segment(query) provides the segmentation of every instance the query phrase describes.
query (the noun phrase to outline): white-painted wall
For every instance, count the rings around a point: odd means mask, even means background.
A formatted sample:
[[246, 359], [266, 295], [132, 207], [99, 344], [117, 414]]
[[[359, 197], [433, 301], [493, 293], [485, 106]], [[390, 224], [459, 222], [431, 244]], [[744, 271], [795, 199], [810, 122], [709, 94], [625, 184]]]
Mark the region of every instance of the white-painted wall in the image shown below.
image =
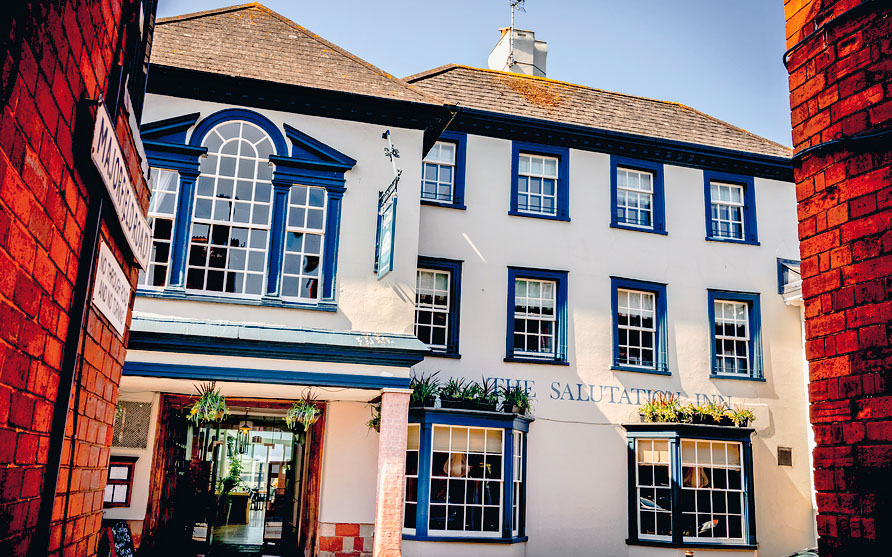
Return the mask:
[[375, 522], [375, 494], [377, 475], [378, 433], [368, 428], [366, 422], [372, 417], [368, 404], [353, 402], [331, 402], [328, 406], [322, 469], [319, 521], [323, 523], [348, 523], [371, 524]]
[[138, 402], [150, 402], [152, 406], [150, 417], [146, 448], [142, 449], [115, 447], [110, 447], [110, 455], [114, 457], [118, 456], [137, 457], [133, 472], [133, 480], [129, 507], [115, 507], [104, 509], [103, 518], [107, 519], [130, 520], [143, 520], [146, 515], [149, 491], [151, 469], [158, 418], [160, 396], [156, 393], [148, 392], [129, 392], [122, 390], [119, 395], [119, 400]]
[[[756, 413], [754, 443], [757, 537], [762, 555], [782, 555], [813, 544], [806, 427], [803, 416], [806, 406], [798, 309], [787, 306], [777, 292], [776, 257], [798, 259], [794, 184], [756, 178], [754, 185], [760, 246], [706, 242], [703, 172], [692, 168], [665, 165], [666, 236], [610, 228], [610, 156], [571, 149], [569, 159], [570, 223], [509, 215], [511, 141], [469, 135], [467, 142], [465, 211], [423, 206], [419, 254], [462, 260], [460, 359], [428, 357], [416, 370], [479, 380], [481, 376], [529, 381], [535, 396], [534, 421], [528, 439], [527, 536], [526, 555], [682, 555], [678, 550], [627, 547], [627, 475], [625, 430], [618, 424], [638, 420], [638, 406], [647, 395], [631, 389], [657, 389], [730, 398], [732, 405], [745, 405]], [[507, 266], [519, 266], [569, 271], [569, 366], [505, 362]], [[612, 355], [611, 276], [667, 283], [669, 377], [610, 370]], [[710, 343], [707, 301], [707, 288], [760, 293], [765, 383], [710, 379]], [[477, 546], [462, 554], [450, 543], [406, 543], [405, 556], [477, 554]], [[776, 446], [793, 446], [794, 468], [777, 467]], [[505, 556], [517, 550], [499, 546]]]
[[[346, 192], [343, 198], [337, 272], [337, 313], [288, 308], [258, 307], [209, 302], [137, 298], [133, 313], [154, 314], [214, 320], [228, 320], [325, 329], [399, 333], [413, 333], [415, 273], [418, 241], [422, 131], [251, 108], [272, 121], [284, 135], [283, 124], [287, 124], [356, 160], [354, 168], [346, 173]], [[381, 134], [389, 129], [401, 156], [397, 163], [403, 170], [397, 212], [394, 271], [379, 282], [373, 273], [378, 192], [388, 186], [394, 177], [391, 162], [384, 154], [385, 143]], [[146, 123], [197, 112], [203, 117], [233, 106], [229, 105], [151, 94], [147, 94], [143, 119]]]

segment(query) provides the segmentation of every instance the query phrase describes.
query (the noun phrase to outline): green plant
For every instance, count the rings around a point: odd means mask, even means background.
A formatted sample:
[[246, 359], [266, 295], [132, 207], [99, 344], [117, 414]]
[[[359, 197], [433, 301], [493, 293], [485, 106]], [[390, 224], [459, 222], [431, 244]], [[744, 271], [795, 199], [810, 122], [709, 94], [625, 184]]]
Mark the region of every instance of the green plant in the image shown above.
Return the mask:
[[319, 417], [320, 411], [316, 404], [316, 400], [311, 391], [307, 391], [304, 395], [302, 399], [298, 400], [286, 411], [285, 420], [289, 428], [293, 429], [298, 423], [302, 424], [306, 431]]
[[745, 427], [754, 422], [756, 418], [753, 412], [747, 409], [743, 409], [739, 407], [732, 410], [728, 410], [727, 414], [737, 427]]
[[521, 414], [526, 414], [531, 408], [532, 404], [528, 393], [525, 388], [520, 387], [520, 384], [513, 387], [501, 387], [501, 394], [504, 406], [509, 407], [517, 407]]
[[475, 393], [474, 388], [463, 379], [450, 378], [448, 382], [439, 388], [439, 394], [442, 398], [450, 400], [473, 400]]
[[476, 387], [474, 400], [482, 405], [493, 406], [498, 403], [499, 396], [499, 392], [496, 385], [495, 380], [488, 380], [482, 377], [481, 378], [482, 382], [480, 383], [475, 382], [472, 384]]
[[661, 392], [655, 392], [651, 396], [639, 409], [640, 414], [645, 422], [682, 422], [689, 421], [690, 409], [682, 405], [679, 396], [673, 394]]
[[125, 413], [125, 409], [122, 403], [120, 402], [116, 405], [115, 412], [115, 419], [122, 419]]
[[728, 408], [724, 402], [717, 403], [710, 401], [703, 405], [702, 407], [701, 415], [705, 416], [714, 421], [718, 425], [722, 424], [725, 418], [727, 418]]
[[221, 493], [226, 495], [241, 483], [241, 476], [244, 468], [241, 458], [233, 448], [234, 440], [232, 437], [227, 437], [227, 443], [228, 453], [231, 455], [229, 463], [229, 468], [228, 475], [221, 480]]
[[410, 396], [410, 406], [417, 406], [433, 405], [437, 395], [441, 390], [440, 381], [437, 379], [438, 371], [426, 376], [423, 373], [419, 376], [413, 375], [410, 382], [410, 386], [413, 392]]
[[197, 425], [209, 421], [220, 421], [228, 412], [225, 402], [225, 398], [214, 382], [200, 384], [195, 386], [198, 393], [198, 399], [193, 406], [188, 417], [192, 421]]
[[371, 419], [366, 422], [368, 428], [380, 433], [381, 419], [381, 403], [373, 403], [368, 405], [370, 407], [372, 415]]

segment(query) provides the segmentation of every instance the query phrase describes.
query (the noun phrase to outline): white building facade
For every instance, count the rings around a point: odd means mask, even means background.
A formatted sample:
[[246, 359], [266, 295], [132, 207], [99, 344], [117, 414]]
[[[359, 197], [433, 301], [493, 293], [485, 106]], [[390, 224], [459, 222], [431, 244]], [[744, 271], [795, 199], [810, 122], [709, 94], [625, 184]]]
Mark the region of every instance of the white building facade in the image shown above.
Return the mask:
[[[797, 258], [796, 203], [788, 150], [680, 105], [601, 91], [535, 77], [451, 65], [399, 81], [262, 7], [251, 5], [160, 21], [142, 132], [153, 167], [154, 259], [136, 304], [121, 390], [122, 401], [151, 407], [141, 446], [112, 448], [113, 463], [134, 463], [126, 506], [111, 501], [106, 518], [128, 520], [157, 548], [170, 531], [186, 532], [198, 551], [235, 531], [282, 554], [332, 555], [685, 555], [685, 551], [780, 556], [814, 543], [800, 313], [778, 294], [778, 261]], [[522, 387], [534, 401], [531, 414], [447, 408], [433, 399], [407, 407], [411, 376]], [[641, 423], [638, 409], [658, 392], [697, 404], [720, 403], [754, 412], [751, 427]], [[191, 426], [185, 419], [199, 381], [216, 381], [233, 414], [218, 425]], [[322, 414], [314, 426], [288, 429], [282, 419], [289, 406], [312, 393]], [[399, 151], [395, 227], [386, 227], [381, 196], [395, 176], [386, 136]], [[219, 481], [235, 458], [249, 465], [242, 486], [224, 494]], [[172, 516], [188, 495], [205, 500], [202, 518]], [[388, 231], [393, 237], [387, 273], [377, 272]], [[381, 403], [380, 432], [369, 428], [370, 403]], [[244, 497], [245, 524], [231, 516]], [[222, 28], [233, 42], [214, 43]], [[220, 500], [230, 506], [221, 522]]]

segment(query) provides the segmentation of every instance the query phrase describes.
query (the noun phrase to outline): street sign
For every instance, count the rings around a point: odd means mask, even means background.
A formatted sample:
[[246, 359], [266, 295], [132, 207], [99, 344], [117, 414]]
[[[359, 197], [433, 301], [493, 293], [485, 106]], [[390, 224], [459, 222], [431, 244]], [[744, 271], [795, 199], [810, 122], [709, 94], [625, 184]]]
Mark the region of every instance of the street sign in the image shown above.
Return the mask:
[[397, 199], [396, 188], [399, 177], [398, 175], [386, 190], [379, 194], [378, 207], [378, 212], [376, 258], [376, 272], [379, 280], [388, 274], [393, 268]]
[[104, 103], [100, 101], [97, 111], [91, 148], [91, 158], [97, 169], [113, 203], [119, 222], [136, 261], [143, 270], [147, 268], [151, 246], [151, 230], [141, 210], [113, 124]]
[[129, 280], [118, 264], [108, 246], [102, 241], [100, 248], [95, 273], [96, 273], [92, 296], [92, 304], [106, 317], [117, 332], [123, 337], [125, 329], [126, 318], [129, 307], [132, 289]]

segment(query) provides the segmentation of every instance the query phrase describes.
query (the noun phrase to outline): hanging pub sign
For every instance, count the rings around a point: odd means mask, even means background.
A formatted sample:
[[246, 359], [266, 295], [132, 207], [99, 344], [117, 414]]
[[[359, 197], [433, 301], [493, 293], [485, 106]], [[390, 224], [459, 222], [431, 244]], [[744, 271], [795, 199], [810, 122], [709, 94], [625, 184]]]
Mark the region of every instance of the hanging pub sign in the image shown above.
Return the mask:
[[388, 274], [393, 268], [397, 197], [396, 193], [399, 176], [397, 175], [385, 191], [379, 193], [376, 241], [376, 272], [379, 280]]
[[97, 111], [91, 147], [91, 158], [97, 169], [113, 203], [118, 220], [136, 261], [142, 269], [146, 269], [151, 247], [151, 231], [146, 219], [142, 213], [113, 124], [104, 102], [100, 101]]
[[116, 261], [112, 252], [105, 243], [101, 241], [98, 259], [95, 268], [95, 277], [91, 302], [109, 321], [119, 335], [124, 336], [126, 318], [129, 307], [131, 292], [130, 282]]

